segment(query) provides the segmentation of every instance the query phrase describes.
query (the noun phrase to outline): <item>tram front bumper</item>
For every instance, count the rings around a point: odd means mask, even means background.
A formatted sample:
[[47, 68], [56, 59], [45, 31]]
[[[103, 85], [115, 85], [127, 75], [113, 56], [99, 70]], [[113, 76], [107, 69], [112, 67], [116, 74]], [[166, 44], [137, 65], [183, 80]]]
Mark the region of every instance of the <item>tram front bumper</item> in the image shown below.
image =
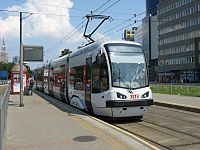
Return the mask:
[[110, 100], [106, 101], [106, 107], [133, 107], [144, 106], [148, 106], [153, 105], [153, 99], [143, 99], [141, 100], [134, 100], [136, 101], [130, 100], [122, 100], [124, 101], [120, 100]]

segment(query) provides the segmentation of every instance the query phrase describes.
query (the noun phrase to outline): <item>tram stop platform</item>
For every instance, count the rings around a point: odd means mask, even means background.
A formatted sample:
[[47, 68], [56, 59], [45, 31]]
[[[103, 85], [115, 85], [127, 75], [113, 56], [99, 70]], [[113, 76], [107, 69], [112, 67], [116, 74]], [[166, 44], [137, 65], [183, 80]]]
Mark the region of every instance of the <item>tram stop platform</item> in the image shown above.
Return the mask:
[[144, 150], [157, 149], [156, 147], [129, 133], [118, 128], [77, 110], [72, 107], [65, 104], [62, 104], [55, 100], [55, 99], [41, 93], [37, 92], [37, 94], [34, 92], [32, 96], [24, 96], [23, 103], [24, 101], [24, 107], [19, 107], [19, 95], [11, 95], [9, 101], [7, 121], [5, 138], [4, 143], [4, 150], [81, 150], [86, 150], [90, 149], [97, 150], [124, 150], [128, 149], [137, 150]]
[[156, 105], [167, 107], [183, 110], [188, 111], [199, 113], [200, 113], [200, 97], [184, 96], [178, 95], [162, 94], [157, 93], [153, 93], [153, 98], [155, 106]]

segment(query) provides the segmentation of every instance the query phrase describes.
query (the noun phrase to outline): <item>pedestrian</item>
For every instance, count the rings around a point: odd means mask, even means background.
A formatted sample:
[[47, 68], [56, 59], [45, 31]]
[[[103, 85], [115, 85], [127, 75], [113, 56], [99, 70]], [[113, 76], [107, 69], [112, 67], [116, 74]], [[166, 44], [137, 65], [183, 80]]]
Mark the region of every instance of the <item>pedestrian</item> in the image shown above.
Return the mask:
[[32, 91], [34, 83], [33, 79], [32, 78], [29, 83], [29, 87], [30, 95], [32, 95]]

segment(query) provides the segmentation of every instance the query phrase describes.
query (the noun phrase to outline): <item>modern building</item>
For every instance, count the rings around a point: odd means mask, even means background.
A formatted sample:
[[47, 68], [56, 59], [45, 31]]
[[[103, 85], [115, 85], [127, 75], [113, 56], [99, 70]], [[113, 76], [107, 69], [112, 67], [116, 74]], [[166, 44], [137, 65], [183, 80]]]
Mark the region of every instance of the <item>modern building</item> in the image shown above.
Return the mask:
[[200, 82], [200, 0], [160, 0], [158, 6], [158, 19], [159, 23], [158, 27], [159, 51], [158, 63], [159, 79], [160, 82], [186, 82], [193, 83]]
[[135, 32], [137, 31], [137, 27], [134, 27], [130, 30], [124, 30], [124, 40], [130, 41], [134, 41]]
[[143, 39], [142, 41], [143, 36], [142, 33], [142, 26], [141, 24], [135, 32], [134, 41], [139, 43], [139, 44], [143, 45], [143, 41], [142, 43]]
[[147, 63], [148, 61], [149, 74], [149, 78], [151, 82], [154, 82], [158, 80], [157, 72], [158, 70], [158, 29], [157, 10], [157, 5], [159, 1], [157, 0], [146, 0], [146, 15], [143, 19], [142, 22], [142, 42], [143, 47], [146, 57]]
[[151, 16], [153, 16], [157, 15], [157, 5], [159, 1], [160, 0], [146, 0], [146, 16], [149, 16], [151, 13]]
[[19, 63], [20, 58], [18, 57], [20, 56], [14, 56], [13, 59], [13, 63], [17, 63], [15, 64]]
[[4, 38], [3, 38], [2, 51], [1, 49], [0, 56], [0, 62], [7, 63], [8, 63], [8, 53], [6, 52], [5, 41], [4, 43]]

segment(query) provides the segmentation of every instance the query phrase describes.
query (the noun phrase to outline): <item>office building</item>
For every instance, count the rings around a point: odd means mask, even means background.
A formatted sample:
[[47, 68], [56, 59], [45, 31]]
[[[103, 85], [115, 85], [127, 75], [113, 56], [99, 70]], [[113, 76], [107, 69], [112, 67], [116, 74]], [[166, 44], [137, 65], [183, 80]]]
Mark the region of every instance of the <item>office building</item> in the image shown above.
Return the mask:
[[14, 56], [13, 59], [13, 63], [17, 63], [15, 64], [19, 63], [20, 58], [18, 57], [20, 56]]
[[146, 0], [146, 16], [143, 18], [142, 23], [142, 43], [144, 51], [148, 65], [149, 71], [149, 78], [151, 82], [154, 82], [158, 80], [157, 72], [158, 70], [158, 28], [157, 23], [158, 25], [157, 14], [157, 8], [158, 0]]
[[149, 16], [151, 13], [151, 16], [153, 16], [157, 15], [157, 5], [159, 1], [160, 0], [146, 0], [146, 16]]
[[200, 82], [200, 0], [160, 0], [158, 6], [158, 19], [159, 23], [158, 27], [159, 53], [158, 61], [159, 81], [162, 82], [180, 82], [193, 83]]
[[143, 45], [142, 38], [142, 33], [143, 35], [142, 30], [142, 26], [141, 24], [135, 32], [134, 41], [139, 43], [139, 44]]

